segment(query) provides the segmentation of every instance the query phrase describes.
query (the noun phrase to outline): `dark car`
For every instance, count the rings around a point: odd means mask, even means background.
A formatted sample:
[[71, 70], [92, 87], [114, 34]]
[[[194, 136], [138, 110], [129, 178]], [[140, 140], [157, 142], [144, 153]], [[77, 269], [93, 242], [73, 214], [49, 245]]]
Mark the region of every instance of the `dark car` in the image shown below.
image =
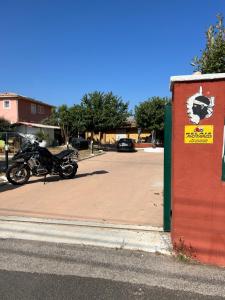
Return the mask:
[[73, 147], [79, 150], [84, 150], [89, 148], [89, 144], [88, 140], [86, 140], [83, 138], [82, 137], [76, 138], [73, 137], [70, 142]]
[[119, 140], [117, 144], [117, 149], [118, 153], [120, 151], [129, 151], [131, 152], [135, 151], [134, 142], [132, 139], [128, 138], [123, 138]]

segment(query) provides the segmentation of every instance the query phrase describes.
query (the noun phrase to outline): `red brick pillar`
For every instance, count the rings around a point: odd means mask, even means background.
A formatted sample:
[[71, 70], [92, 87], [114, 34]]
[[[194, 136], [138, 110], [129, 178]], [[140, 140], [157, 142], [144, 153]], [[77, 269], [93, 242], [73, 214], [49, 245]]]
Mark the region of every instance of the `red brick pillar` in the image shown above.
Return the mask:
[[172, 163], [172, 239], [174, 246], [178, 249], [180, 248], [189, 255], [197, 258], [200, 262], [225, 266], [225, 183], [222, 179], [222, 157], [224, 138], [225, 98], [225, 73], [221, 74], [212, 74], [171, 77], [171, 88], [173, 95]]

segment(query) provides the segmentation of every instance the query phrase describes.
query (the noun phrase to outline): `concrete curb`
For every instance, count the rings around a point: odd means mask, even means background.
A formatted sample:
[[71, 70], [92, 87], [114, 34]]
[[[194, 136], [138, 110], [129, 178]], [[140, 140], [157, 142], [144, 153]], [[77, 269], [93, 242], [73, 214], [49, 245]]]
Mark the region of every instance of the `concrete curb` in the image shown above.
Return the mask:
[[77, 220], [55, 219], [44, 218], [34, 217], [14, 216], [12, 215], [8, 216], [0, 215], [0, 221], [4, 221], [13, 222], [13, 221], [18, 222], [40, 223], [44, 224], [61, 225], [69, 225], [81, 227], [97, 227], [102, 228], [130, 230], [141, 231], [163, 232], [163, 228], [161, 227], [156, 227], [148, 225], [140, 225], [120, 224], [116, 224], [105, 222], [100, 222], [85, 220]]
[[145, 147], [144, 152], [151, 153], [164, 153], [164, 148], [159, 148], [161, 147], [157, 148], [146, 148]]
[[101, 153], [94, 154], [84, 158], [80, 159], [78, 159], [78, 162], [81, 161], [96, 157], [97, 156], [99, 156], [105, 154], [105, 152], [101, 152]]
[[82, 221], [72, 221], [31, 218], [8, 216], [10, 217], [0, 216], [0, 238], [5, 239], [18, 239], [44, 241], [49, 242], [60, 243], [79, 244], [115, 248], [134, 250], [139, 250], [149, 252], [155, 252], [170, 255], [172, 252], [172, 248], [170, 240], [170, 234], [159, 231], [150, 226], [117, 225], [113, 224], [103, 224], [94, 222]]

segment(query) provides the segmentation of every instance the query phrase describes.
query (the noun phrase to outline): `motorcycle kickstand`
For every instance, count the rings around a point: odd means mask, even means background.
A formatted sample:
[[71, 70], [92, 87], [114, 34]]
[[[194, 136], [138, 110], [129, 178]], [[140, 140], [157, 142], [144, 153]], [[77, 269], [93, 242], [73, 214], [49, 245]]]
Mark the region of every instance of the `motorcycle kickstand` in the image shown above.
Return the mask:
[[47, 175], [48, 174], [44, 175], [44, 186], [46, 183], [46, 179]]

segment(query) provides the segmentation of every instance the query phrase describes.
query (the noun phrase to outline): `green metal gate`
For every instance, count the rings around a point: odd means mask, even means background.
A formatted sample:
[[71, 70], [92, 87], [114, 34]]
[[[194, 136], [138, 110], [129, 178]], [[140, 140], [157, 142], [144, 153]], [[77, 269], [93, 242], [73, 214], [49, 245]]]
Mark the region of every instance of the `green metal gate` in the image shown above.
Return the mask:
[[171, 151], [172, 141], [172, 107], [171, 103], [168, 103], [165, 107], [165, 118], [164, 139], [164, 202], [163, 221], [163, 225], [164, 231], [169, 232], [171, 228], [171, 168], [172, 162], [171, 164], [172, 155]]

